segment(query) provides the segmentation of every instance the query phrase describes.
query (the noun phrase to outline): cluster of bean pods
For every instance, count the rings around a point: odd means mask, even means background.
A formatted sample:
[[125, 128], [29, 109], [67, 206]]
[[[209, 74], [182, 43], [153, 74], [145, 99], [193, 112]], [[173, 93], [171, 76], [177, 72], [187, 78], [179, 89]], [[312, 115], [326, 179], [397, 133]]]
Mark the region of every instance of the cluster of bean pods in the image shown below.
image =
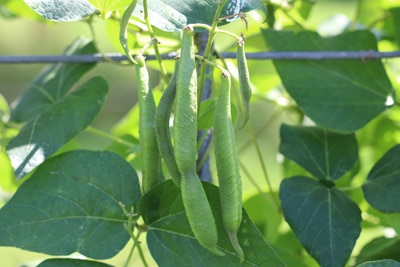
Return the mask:
[[[180, 56], [175, 65], [175, 71], [168, 86], [164, 92], [156, 109], [153, 96], [148, 84], [148, 76], [143, 57], [139, 56], [134, 59], [138, 62], [136, 69], [139, 83], [140, 141], [143, 163], [143, 188], [145, 192], [165, 179], [162, 174], [161, 157], [173, 181], [181, 190], [182, 198], [188, 221], [195, 237], [200, 244], [215, 254], [221, 256], [226, 255], [218, 246], [218, 233], [214, 217], [204, 189], [196, 172], [197, 146], [197, 120], [198, 116], [197, 97], [197, 76], [193, 36], [194, 32], [192, 26], [187, 26], [182, 30], [181, 51]], [[223, 224], [240, 261], [244, 261], [245, 256], [237, 237], [238, 232], [242, 219], [242, 188], [235, 139], [234, 128], [232, 122], [230, 97], [231, 77], [228, 71], [222, 71], [220, 91], [216, 107], [213, 129], [214, 147], [219, 186]], [[243, 40], [238, 45], [238, 64], [241, 90], [246, 124], [249, 118], [249, 103], [251, 94]], [[174, 104], [174, 129], [172, 139], [169, 130], [169, 121]]]

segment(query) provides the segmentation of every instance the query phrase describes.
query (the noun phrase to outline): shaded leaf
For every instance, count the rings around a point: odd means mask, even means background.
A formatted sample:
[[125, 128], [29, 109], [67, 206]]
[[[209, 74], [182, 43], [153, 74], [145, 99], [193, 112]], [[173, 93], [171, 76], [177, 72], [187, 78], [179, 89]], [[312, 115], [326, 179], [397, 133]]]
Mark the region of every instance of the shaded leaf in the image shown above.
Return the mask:
[[65, 21], [63, 22], [80, 20], [94, 13], [95, 9], [88, 1], [84, 0], [56, 0], [58, 1], [50, 0], [24, 0], [24, 2], [40, 15], [49, 20], [54, 21]]
[[320, 179], [336, 180], [341, 177], [347, 172], [353, 168], [358, 159], [358, 148], [356, 139], [354, 134], [344, 134], [336, 133], [317, 127], [291, 126], [283, 124], [280, 130], [281, 140], [279, 150], [283, 155], [293, 160], [316, 177]]
[[392, 8], [389, 10], [391, 15], [392, 15], [393, 21], [394, 33], [394, 37], [397, 42], [398, 46], [400, 46], [400, 7], [395, 7], [397, 8]]
[[[57, 63], [45, 68], [24, 91], [24, 93], [13, 103], [13, 107], [11, 113], [11, 120], [17, 122], [26, 122], [33, 118], [48, 108], [67, 94], [73, 86], [82, 76], [96, 65], [95, 63], [85, 64], [74, 63], [74, 64]], [[77, 38], [62, 54], [67, 55], [92, 54], [98, 52], [93, 43], [83, 38]]]
[[262, 235], [244, 212], [241, 227], [238, 234], [238, 238], [245, 254], [245, 262], [241, 264], [230, 242], [222, 223], [221, 211], [218, 190], [216, 186], [203, 182], [204, 187], [216, 220], [219, 238], [218, 248], [222, 250], [227, 254], [223, 257], [217, 256], [201, 246], [194, 237], [186, 216], [179, 191], [170, 179], [156, 186], [143, 197], [141, 204], [141, 210], [142, 214], [147, 214], [144, 219], [150, 223], [147, 238], [147, 242], [151, 253], [153, 257], [160, 266], [253, 266], [285, 266], [285, 264], [275, 251], [264, 239]]
[[[362, 127], [386, 109], [386, 100], [392, 92], [392, 87], [381, 61], [377, 60], [322, 60], [318, 61], [306, 60], [275, 60], [274, 65], [287, 91], [308, 116], [318, 124], [331, 130], [342, 132], [352, 132]], [[329, 38], [323, 38], [314, 32], [292, 32], [284, 31], [262, 30], [263, 35], [268, 46], [274, 51], [340, 51], [377, 50], [377, 43], [373, 34], [367, 31], [356, 31]]]
[[25, 125], [19, 133], [7, 146], [7, 151], [11, 161], [16, 177], [21, 178], [53, 154], [62, 146], [90, 125], [90, 124], [99, 112], [105, 101], [108, 90], [107, 82], [102, 77], [94, 77], [83, 84], [76, 90], [56, 103], [50, 108], [45, 111]]
[[56, 258], [58, 259], [48, 259], [40, 263], [37, 267], [72, 267], [70, 266], [79, 267], [111, 267], [113, 266], [100, 262], [86, 260], [74, 259], [65, 258], [67, 259], [62, 259]]
[[[152, 25], [164, 31], [171, 32], [179, 31], [188, 24], [197, 23], [201, 23], [209, 25], [213, 23], [214, 16], [218, 6], [219, 1], [211, 0], [153, 0], [148, 2], [149, 21]], [[220, 17], [223, 17], [236, 14], [240, 12], [246, 12], [257, 9], [266, 13], [265, 7], [260, 0], [243, 1], [239, 0], [231, 0], [224, 6]], [[143, 1], [138, 1], [137, 5], [133, 13], [133, 15], [140, 19], [143, 19]], [[226, 22], [222, 22], [224, 25]]]
[[385, 260], [373, 261], [362, 263], [364, 264], [357, 265], [357, 267], [398, 267], [400, 266], [400, 262], [394, 261], [395, 260], [386, 259]]
[[369, 261], [379, 260], [386, 259], [390, 259], [400, 261], [400, 253], [399, 255], [400, 247], [400, 238], [390, 238], [380, 237], [373, 240], [363, 247], [356, 259], [356, 264], [358, 264]]
[[400, 167], [399, 163], [400, 159], [400, 145], [397, 145], [392, 148], [377, 162], [368, 175], [366, 184], [365, 182], [362, 187], [366, 199], [369, 204], [380, 211], [388, 213], [400, 212], [400, 206], [397, 204], [400, 203]]
[[280, 197], [284, 216], [287, 221], [304, 247], [311, 256], [316, 259], [321, 266], [344, 266], [352, 251], [355, 243], [361, 231], [361, 212], [357, 205], [348, 198], [345, 194], [338, 190], [327, 187], [323, 184], [306, 177], [301, 176], [297, 176], [292, 178], [283, 180], [280, 187]]
[[125, 160], [116, 154], [109, 152], [81, 151], [72, 151], [55, 157], [43, 163], [19, 189], [13, 197], [0, 211], [0, 245], [17, 247], [23, 249], [54, 255], [68, 255], [74, 252], [78, 252], [86, 256], [99, 259], [109, 258], [117, 254], [126, 244], [130, 237], [123, 224], [128, 221], [119, 203], [123, 203], [128, 211], [132, 206], [136, 212], [140, 196], [140, 189], [137, 174]]

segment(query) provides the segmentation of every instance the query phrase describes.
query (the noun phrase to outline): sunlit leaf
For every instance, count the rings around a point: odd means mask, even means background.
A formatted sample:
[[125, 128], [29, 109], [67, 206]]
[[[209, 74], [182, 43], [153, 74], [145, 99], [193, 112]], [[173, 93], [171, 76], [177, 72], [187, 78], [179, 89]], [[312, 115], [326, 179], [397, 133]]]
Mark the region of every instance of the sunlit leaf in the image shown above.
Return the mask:
[[90, 125], [99, 112], [105, 101], [108, 91], [108, 86], [106, 81], [101, 77], [95, 77], [82, 84], [78, 89], [57, 102], [45, 111], [25, 125], [19, 133], [7, 146], [7, 151], [17, 179], [22, 177], [40, 164], [54, 153], [62, 146]]
[[254, 224], [250, 220], [245, 212], [243, 214], [243, 220], [238, 234], [238, 238], [245, 254], [245, 262], [240, 264], [223, 226], [222, 221], [219, 196], [217, 187], [208, 183], [203, 183], [208, 198], [216, 220], [219, 238], [218, 248], [222, 250], [227, 254], [223, 257], [217, 256], [205, 249], [197, 242], [192, 233], [186, 216], [179, 191], [172, 181], [170, 180], [160, 184], [155, 187], [144, 196], [141, 202], [141, 213], [146, 214], [144, 218], [150, 224], [147, 236], [147, 242], [151, 253], [156, 262], [162, 266], [277, 266], [285, 266], [284, 262], [273, 249], [265, 240]]
[[280, 187], [280, 198], [284, 215], [287, 221], [304, 247], [310, 255], [316, 259], [321, 266], [344, 266], [348, 259], [353, 249], [355, 243], [361, 231], [361, 212], [356, 204], [349, 199], [344, 193], [336, 189], [327, 187], [323, 184], [306, 177], [300, 176], [295, 177], [283, 180]]
[[[211, 0], [153, 0], [148, 2], [149, 21], [152, 25], [164, 31], [172, 32], [179, 31], [188, 24], [197, 23], [201, 23], [209, 25], [213, 24], [214, 15], [217, 9], [219, 1]], [[256, 9], [266, 12], [264, 5], [262, 4], [260, 0], [251, 0], [247, 1], [243, 0], [229, 0], [225, 6], [221, 13], [221, 17], [225, 17], [229, 15], [234, 15], [240, 12], [247, 12]], [[143, 1], [138, 1], [137, 6], [133, 14], [137, 17], [141, 19], [143, 18]]]
[[99, 259], [103, 259], [115, 256], [126, 244], [130, 237], [123, 225], [128, 221], [121, 207], [122, 203], [129, 212], [132, 206], [136, 212], [140, 197], [140, 189], [137, 175], [134, 170], [122, 157], [110, 152], [80, 151], [79, 150], [59, 155], [43, 163], [19, 189], [13, 197], [0, 211], [0, 246], [13, 246], [23, 249], [54, 255], [68, 255], [74, 252], [79, 252], [86, 256]]
[[95, 9], [88, 1], [84, 0], [24, 0], [24, 2], [40, 15], [49, 20], [54, 21], [73, 21], [80, 20], [94, 13]]
[[397, 145], [392, 148], [377, 162], [368, 175], [366, 183], [362, 187], [366, 199], [371, 206], [383, 212], [391, 213], [400, 212], [400, 206], [397, 204], [400, 203], [400, 164], [399, 166], [400, 158], [400, 145]]
[[280, 131], [281, 139], [279, 150], [285, 156], [293, 160], [312, 174], [320, 179], [336, 180], [341, 177], [354, 166], [358, 159], [358, 148], [356, 139], [354, 134], [342, 134], [333, 132], [317, 127], [291, 126], [283, 124]]
[[[11, 116], [10, 120], [17, 122], [25, 122], [33, 118], [66, 95], [81, 77], [95, 66], [95, 63], [86, 64], [72, 63], [74, 64], [56, 63], [42, 70], [32, 82], [12, 105]], [[64, 51], [64, 55], [92, 54], [97, 52], [93, 42], [90, 42], [86, 39], [82, 38], [78, 38]]]
[[[381, 61], [375, 60], [347, 59], [349, 60], [275, 60], [274, 65], [287, 91], [308, 116], [318, 124], [334, 131], [345, 132], [352, 132], [362, 127], [386, 109], [386, 102], [393, 89]], [[358, 31], [324, 39], [314, 32], [298, 32], [262, 30], [266, 42], [272, 51], [344, 51], [377, 50], [377, 43], [373, 34], [367, 31]]]

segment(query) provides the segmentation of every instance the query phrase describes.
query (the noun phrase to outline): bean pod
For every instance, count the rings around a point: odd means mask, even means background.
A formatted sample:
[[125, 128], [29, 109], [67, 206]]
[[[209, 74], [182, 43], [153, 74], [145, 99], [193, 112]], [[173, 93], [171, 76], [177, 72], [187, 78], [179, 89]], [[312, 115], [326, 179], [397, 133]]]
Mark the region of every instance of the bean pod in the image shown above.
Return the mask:
[[235, 144], [235, 136], [231, 116], [230, 89], [231, 83], [230, 74], [226, 72], [222, 74], [220, 94], [217, 102], [214, 121], [214, 147], [217, 171], [220, 191], [220, 197], [222, 213], [223, 223], [233, 246], [237, 253], [241, 262], [244, 262], [244, 253], [237, 239], [237, 235], [242, 219], [242, 187], [237, 152]]
[[174, 183], [180, 187], [181, 175], [177, 166], [175, 158], [173, 146], [171, 140], [169, 122], [171, 113], [175, 99], [176, 95], [176, 75], [178, 68], [179, 64], [175, 63], [175, 70], [174, 74], [171, 78], [170, 82], [164, 92], [159, 102], [156, 112], [156, 134], [160, 152], [164, 161], [166, 167]]
[[181, 53], [179, 61], [179, 68], [177, 74], [176, 105], [175, 109], [174, 124], [175, 157], [178, 168], [181, 174], [181, 187], [182, 198], [188, 220], [195, 237], [201, 245], [217, 255], [225, 255], [217, 246], [218, 235], [214, 217], [203, 187], [196, 173], [197, 143], [197, 78], [193, 38], [193, 30], [190, 26], [183, 29], [181, 48]]
[[145, 58], [141, 55], [135, 57], [138, 64], [135, 65], [136, 71], [138, 90], [139, 116], [139, 133], [140, 137], [139, 142], [141, 150], [142, 162], [142, 178], [143, 192], [148, 192], [153, 187], [164, 180], [162, 169], [161, 157], [158, 146], [155, 128], [155, 117], [156, 107], [154, 99], [151, 88], [150, 90], [149, 76], [145, 62]]
[[250, 118], [250, 101], [252, 93], [251, 87], [251, 83], [250, 78], [245, 52], [244, 40], [242, 38], [242, 40], [238, 42], [237, 49], [237, 57], [238, 69], [240, 89], [241, 93], [242, 103], [244, 110], [244, 121], [242, 126], [240, 127], [243, 127], [249, 122]]

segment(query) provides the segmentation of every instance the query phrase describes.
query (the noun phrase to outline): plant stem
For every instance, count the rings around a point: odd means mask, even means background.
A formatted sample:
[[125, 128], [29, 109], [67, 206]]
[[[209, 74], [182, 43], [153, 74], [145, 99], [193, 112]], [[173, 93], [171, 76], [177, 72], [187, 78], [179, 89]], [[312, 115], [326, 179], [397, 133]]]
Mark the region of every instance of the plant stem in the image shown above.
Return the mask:
[[[203, 57], [205, 59], [211, 60], [210, 59], [211, 49], [216, 32], [220, 14], [224, 5], [226, 4], [227, 0], [222, 0], [219, 4], [214, 16], [213, 22], [211, 28], [209, 32], [209, 36]], [[198, 96], [198, 109], [200, 109], [201, 105], [201, 98], [206, 77], [206, 64], [202, 64], [200, 68], [200, 71], [198, 81], [198, 91], [199, 89]]]
[[91, 126], [89, 126], [86, 130], [86, 132], [102, 137], [126, 146], [129, 147], [131, 147], [135, 145], [135, 144], [132, 143], [122, 139], [113, 135], [100, 130], [95, 128]]
[[[159, 64], [162, 76], [166, 83], [169, 83], [169, 78], [168, 74], [164, 65], [161, 57], [161, 53], [159, 52], [158, 43], [157, 41], [153, 43], [153, 45], [157, 60]], [[151, 37], [151, 38], [156, 40], [156, 38], [149, 19], [148, 14], [148, 7], [147, 0], [143, 0], [144, 15], [144, 19], [148, 28], [149, 33]]]

